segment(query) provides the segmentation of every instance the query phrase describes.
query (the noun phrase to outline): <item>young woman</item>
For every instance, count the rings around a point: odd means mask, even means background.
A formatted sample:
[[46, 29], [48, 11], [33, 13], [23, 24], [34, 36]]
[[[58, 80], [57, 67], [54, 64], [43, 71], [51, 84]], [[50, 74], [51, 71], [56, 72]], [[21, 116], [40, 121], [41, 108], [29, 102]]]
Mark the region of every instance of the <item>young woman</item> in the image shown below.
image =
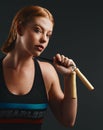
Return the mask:
[[[53, 58], [53, 65], [49, 64], [51, 63], [41, 61], [36, 58], [44, 51], [48, 44], [50, 38], [52, 34], [54, 25], [54, 20], [52, 14], [46, 9], [42, 7], [38, 6], [28, 6], [19, 10], [15, 16], [12, 23], [8, 38], [5, 42], [2, 47], [2, 51], [6, 54], [0, 61], [0, 128], [9, 129], [20, 129], [27, 130], [25, 129], [32, 130], [30, 129], [36, 130], [40, 130], [48, 103], [52, 111], [55, 116], [63, 125], [72, 127], [75, 122], [77, 110], [77, 98], [72, 98], [72, 87], [70, 84], [72, 69], [70, 66], [75, 64], [72, 59], [60, 54], [56, 54]], [[59, 80], [56, 70], [62, 74], [64, 79], [64, 91], [62, 91]]]

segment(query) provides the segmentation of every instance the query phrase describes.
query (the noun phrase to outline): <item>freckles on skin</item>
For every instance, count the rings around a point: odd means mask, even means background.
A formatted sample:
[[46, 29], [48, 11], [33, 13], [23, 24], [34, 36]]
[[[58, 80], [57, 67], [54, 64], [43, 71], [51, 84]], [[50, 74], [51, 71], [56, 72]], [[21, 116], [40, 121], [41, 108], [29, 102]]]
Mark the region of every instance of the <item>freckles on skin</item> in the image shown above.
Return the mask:
[[[44, 51], [48, 44], [50, 37], [48, 37], [52, 35], [53, 28], [53, 24], [48, 18], [40, 17], [35, 17], [35, 19], [27, 24], [24, 28], [24, 32], [22, 36], [20, 37], [21, 41], [22, 44], [27, 51], [27, 52], [31, 53], [35, 55], [39, 55], [40, 54]], [[42, 47], [40, 49], [40, 46], [44, 46]], [[41, 49], [42, 48], [44, 49]]]
[[33, 21], [34, 25], [39, 25], [44, 31], [48, 32], [52, 32], [53, 30], [53, 23], [48, 19], [50, 18], [42, 17], [35, 17]]
[[[46, 49], [47, 46], [49, 41], [52, 34], [53, 28], [53, 23], [47, 18], [41, 17], [38, 17], [34, 18], [34, 19], [31, 23], [30, 22], [32, 29], [35, 33], [35, 36], [33, 32], [33, 34], [31, 34], [31, 41], [35, 41], [34, 40], [36, 41], [37, 39], [38, 44], [40, 42], [41, 43], [42, 42], [46, 44], [43, 44]], [[42, 40], [40, 40], [41, 38], [42, 36]], [[38, 31], [36, 32], [34, 31]]]
[[[35, 27], [38, 28], [39, 31], [40, 31], [41, 34], [41, 36], [44, 36], [42, 38], [44, 38], [44, 39], [42, 39], [42, 41], [39, 41], [40, 42], [40, 45], [42, 43], [43, 46], [44, 48], [43, 51], [45, 50], [45, 49], [48, 46], [48, 43], [49, 43], [50, 37], [52, 35], [52, 31], [53, 31], [53, 23], [48, 18], [44, 18], [44, 17], [37, 17], [33, 20], [34, 29]], [[39, 40], [41, 40], [39, 39]], [[45, 39], [45, 40], [44, 39]], [[44, 40], [44, 41], [43, 40]], [[43, 42], [43, 43], [42, 42]]]

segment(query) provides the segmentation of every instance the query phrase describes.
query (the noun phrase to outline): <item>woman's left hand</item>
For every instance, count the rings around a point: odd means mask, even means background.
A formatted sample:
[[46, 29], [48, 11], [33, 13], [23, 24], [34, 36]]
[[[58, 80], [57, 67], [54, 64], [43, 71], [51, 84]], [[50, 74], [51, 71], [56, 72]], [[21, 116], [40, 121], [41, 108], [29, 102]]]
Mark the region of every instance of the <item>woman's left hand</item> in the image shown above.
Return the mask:
[[71, 67], [75, 66], [76, 66], [76, 65], [72, 59], [68, 59], [70, 58], [63, 56], [65, 55], [55, 54], [57, 55], [53, 57], [53, 63], [57, 71], [64, 75], [69, 75], [73, 72], [73, 68]]

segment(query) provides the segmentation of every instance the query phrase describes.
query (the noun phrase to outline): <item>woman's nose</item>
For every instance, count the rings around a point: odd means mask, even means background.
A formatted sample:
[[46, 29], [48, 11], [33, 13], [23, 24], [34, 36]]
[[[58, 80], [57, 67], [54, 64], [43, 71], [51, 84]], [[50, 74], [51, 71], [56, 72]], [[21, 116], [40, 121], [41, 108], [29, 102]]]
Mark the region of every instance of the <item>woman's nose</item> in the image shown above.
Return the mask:
[[47, 42], [47, 38], [45, 34], [41, 36], [40, 41], [42, 43], [43, 43]]

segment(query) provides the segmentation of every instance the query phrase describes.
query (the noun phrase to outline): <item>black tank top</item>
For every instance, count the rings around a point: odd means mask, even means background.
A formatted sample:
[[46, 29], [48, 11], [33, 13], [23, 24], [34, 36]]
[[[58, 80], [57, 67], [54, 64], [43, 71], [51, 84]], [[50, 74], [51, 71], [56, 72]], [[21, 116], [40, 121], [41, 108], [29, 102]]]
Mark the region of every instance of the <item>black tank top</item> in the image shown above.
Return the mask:
[[3, 58], [1, 59], [0, 60], [0, 130], [5, 130], [9, 129], [14, 130], [41, 130], [41, 127], [43, 120], [48, 104], [47, 95], [46, 96], [46, 91], [43, 79], [40, 67], [37, 60], [35, 59], [34, 58], [35, 68], [35, 77], [34, 82], [32, 88], [28, 94], [22, 95], [15, 95], [11, 93], [10, 92], [7, 88], [5, 83], [3, 73], [3, 69], [2, 62]]

